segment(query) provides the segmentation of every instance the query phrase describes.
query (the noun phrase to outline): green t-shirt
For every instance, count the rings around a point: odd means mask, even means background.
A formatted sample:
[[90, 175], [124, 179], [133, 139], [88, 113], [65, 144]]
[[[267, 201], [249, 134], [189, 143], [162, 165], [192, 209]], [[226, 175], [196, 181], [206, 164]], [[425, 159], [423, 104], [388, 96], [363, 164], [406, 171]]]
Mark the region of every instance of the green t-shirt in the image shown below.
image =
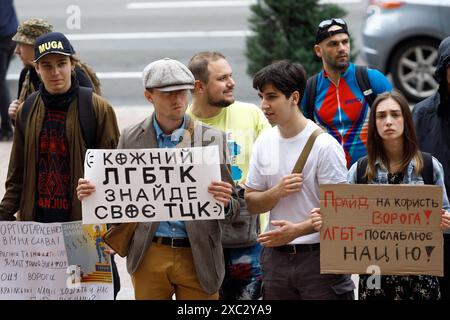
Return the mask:
[[233, 180], [237, 183], [245, 182], [248, 171], [252, 148], [255, 141], [259, 134], [266, 129], [271, 128], [271, 126], [266, 118], [260, 108], [253, 104], [245, 103], [237, 101], [227, 107], [222, 109], [218, 115], [207, 119], [199, 118], [192, 114], [192, 106], [189, 106], [187, 112], [193, 120], [200, 121], [226, 133], [227, 139], [227, 144], [231, 155], [232, 175]]

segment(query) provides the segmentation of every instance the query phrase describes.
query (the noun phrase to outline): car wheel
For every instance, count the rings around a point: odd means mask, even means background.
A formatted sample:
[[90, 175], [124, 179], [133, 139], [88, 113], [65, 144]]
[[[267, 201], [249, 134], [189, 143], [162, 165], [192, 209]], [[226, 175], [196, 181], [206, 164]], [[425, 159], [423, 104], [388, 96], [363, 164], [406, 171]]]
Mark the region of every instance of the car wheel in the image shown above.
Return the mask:
[[408, 100], [416, 102], [432, 95], [438, 87], [438, 83], [434, 78], [435, 66], [438, 55], [437, 47], [438, 49], [439, 42], [428, 39], [418, 39], [407, 43], [399, 47], [395, 52], [392, 59], [390, 71], [391, 71], [395, 87], [403, 93]]

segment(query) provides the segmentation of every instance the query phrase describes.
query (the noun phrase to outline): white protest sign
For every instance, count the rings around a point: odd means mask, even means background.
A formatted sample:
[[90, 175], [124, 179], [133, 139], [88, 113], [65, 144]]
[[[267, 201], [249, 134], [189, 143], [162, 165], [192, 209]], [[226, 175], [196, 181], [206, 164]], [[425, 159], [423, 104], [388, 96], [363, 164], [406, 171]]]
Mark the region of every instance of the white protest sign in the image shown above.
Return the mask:
[[87, 150], [85, 164], [85, 178], [95, 185], [96, 191], [82, 201], [83, 224], [188, 220], [224, 219], [224, 213], [223, 204], [216, 201], [208, 191], [208, 187], [212, 181], [221, 181], [220, 160], [218, 146], [207, 146], [209, 147], [177, 148], [102, 150]]
[[0, 300], [18, 299], [23, 300], [113, 300], [113, 289], [110, 257], [102, 250], [106, 248], [101, 237], [106, 231], [106, 225], [83, 225], [79, 222], [57, 223], [18, 222], [0, 222]]

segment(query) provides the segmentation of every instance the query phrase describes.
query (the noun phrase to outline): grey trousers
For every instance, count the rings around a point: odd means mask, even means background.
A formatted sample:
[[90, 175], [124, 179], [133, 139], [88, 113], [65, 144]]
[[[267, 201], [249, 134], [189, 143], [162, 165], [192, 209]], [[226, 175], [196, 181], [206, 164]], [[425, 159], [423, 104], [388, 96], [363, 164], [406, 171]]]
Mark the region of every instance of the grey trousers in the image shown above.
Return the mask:
[[287, 300], [353, 300], [355, 287], [354, 283], [349, 275], [325, 274], [320, 274], [320, 250], [305, 252], [299, 252], [295, 254], [284, 253], [274, 249], [265, 247], [261, 254], [261, 259], [263, 275], [263, 300], [276, 300], [280, 299]]

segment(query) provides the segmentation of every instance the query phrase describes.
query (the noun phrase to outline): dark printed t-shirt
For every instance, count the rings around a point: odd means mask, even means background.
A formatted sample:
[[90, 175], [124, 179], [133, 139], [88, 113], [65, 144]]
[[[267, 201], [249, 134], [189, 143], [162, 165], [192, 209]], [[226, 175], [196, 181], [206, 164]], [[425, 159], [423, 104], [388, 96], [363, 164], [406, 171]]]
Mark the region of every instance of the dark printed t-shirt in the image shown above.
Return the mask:
[[38, 162], [37, 171], [38, 175], [37, 182], [37, 204], [36, 221], [41, 222], [61, 222], [70, 221], [71, 201], [70, 156], [66, 134], [65, 124], [66, 120], [67, 110], [63, 110], [47, 109], [39, 139], [38, 158]]

